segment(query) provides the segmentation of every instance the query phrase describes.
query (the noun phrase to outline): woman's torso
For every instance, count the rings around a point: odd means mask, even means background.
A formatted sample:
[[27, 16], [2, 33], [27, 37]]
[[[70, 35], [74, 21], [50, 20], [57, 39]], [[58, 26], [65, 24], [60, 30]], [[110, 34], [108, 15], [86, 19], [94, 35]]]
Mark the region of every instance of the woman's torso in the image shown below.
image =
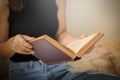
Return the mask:
[[[10, 16], [10, 30], [9, 37], [16, 36], [14, 35], [20, 34], [24, 34], [29, 36], [38, 37], [44, 34], [47, 34], [52, 37], [55, 38], [55, 35], [58, 28], [57, 11], [57, 6], [55, 0], [24, 0], [24, 7], [22, 11], [20, 12], [13, 12], [11, 9]], [[12, 58], [11, 56], [11, 60], [15, 62], [20, 62], [24, 61], [37, 60], [34, 56], [30, 55], [24, 55], [16, 53]]]

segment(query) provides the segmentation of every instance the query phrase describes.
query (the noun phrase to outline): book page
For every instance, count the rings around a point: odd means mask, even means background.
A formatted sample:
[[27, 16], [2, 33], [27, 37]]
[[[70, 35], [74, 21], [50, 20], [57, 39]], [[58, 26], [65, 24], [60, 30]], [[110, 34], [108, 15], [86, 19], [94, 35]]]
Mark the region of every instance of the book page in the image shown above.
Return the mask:
[[96, 36], [96, 34], [92, 34], [94, 35], [91, 35], [83, 39], [78, 40], [71, 43], [66, 46], [73, 51], [73, 52], [77, 54], [78, 51], [85, 45], [95, 36]]

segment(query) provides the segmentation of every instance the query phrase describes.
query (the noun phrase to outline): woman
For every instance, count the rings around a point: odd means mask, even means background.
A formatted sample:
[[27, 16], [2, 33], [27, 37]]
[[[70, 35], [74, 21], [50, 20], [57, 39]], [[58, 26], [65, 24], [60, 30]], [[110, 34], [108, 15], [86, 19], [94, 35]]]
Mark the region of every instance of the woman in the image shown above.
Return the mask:
[[[47, 34], [57, 40], [64, 45], [66, 45], [72, 41], [73, 41], [79, 38], [73, 36], [69, 33], [66, 30], [65, 11], [66, 1], [64, 0], [8, 0], [0, 0], [0, 47], [0, 54], [1, 58], [10, 58], [9, 73], [9, 79], [12, 80], [62, 80], [60, 79], [65, 80], [81, 79], [86, 79], [91, 76], [93, 77], [96, 75], [91, 75], [87, 73], [81, 73], [77, 71], [74, 71], [78, 69], [76, 69], [71, 67], [64, 63], [62, 64], [51, 65], [47, 65], [41, 61], [40, 61], [33, 56], [31, 55], [35, 53], [36, 52], [32, 49], [32, 45], [28, 42], [31, 40], [35, 39], [35, 37], [39, 37], [40, 35]], [[113, 79], [117, 80], [119, 78], [115, 77], [106, 75], [106, 79], [104, 80], [110, 79], [114, 80]], [[81, 36], [84, 37], [85, 35]]]

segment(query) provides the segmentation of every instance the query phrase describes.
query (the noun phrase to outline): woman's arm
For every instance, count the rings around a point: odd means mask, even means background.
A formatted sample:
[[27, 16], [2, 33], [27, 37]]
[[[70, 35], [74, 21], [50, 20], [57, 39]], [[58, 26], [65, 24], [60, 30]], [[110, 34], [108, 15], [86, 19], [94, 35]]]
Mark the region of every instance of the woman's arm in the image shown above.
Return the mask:
[[[84, 38], [88, 35], [84, 34], [79, 37], [77, 37], [68, 32], [67, 33], [66, 26], [66, 0], [56, 0], [56, 1], [58, 8], [58, 13], [57, 17], [58, 15], [59, 27], [56, 35], [58, 39], [58, 41], [64, 45], [66, 45], [72, 42], [73, 41], [83, 38]], [[95, 46], [93, 46], [85, 53], [90, 53], [92, 51]]]
[[11, 53], [10, 49], [6, 42], [5, 42], [8, 38], [8, 33], [9, 29], [8, 25], [9, 26], [8, 20], [9, 12], [8, 4], [8, 0], [0, 0], [0, 57], [6, 56], [10, 56], [11, 55], [7, 53]]
[[8, 0], [0, 0], [0, 41], [2, 41], [7, 40], [8, 36], [8, 19], [9, 13], [8, 4]]
[[9, 14], [9, 9], [8, 4], [9, 4], [8, 0], [0, 0], [0, 58], [9, 58], [15, 54], [15, 53], [26, 54], [32, 54], [35, 52], [32, 50], [32, 46], [27, 42], [35, 38], [31, 37], [25, 35], [21, 35], [19, 34], [15, 36], [10, 38], [11, 39], [8, 39], [9, 29], [9, 24], [8, 20]]
[[66, 45], [73, 41], [77, 40], [86, 36], [87, 35], [83, 35], [80, 37], [73, 36], [71, 33], [67, 32], [66, 27], [66, 0], [56, 0], [56, 1], [58, 8], [58, 14], [57, 15], [59, 23], [58, 30], [56, 35], [58, 40], [59, 41], [63, 44]]

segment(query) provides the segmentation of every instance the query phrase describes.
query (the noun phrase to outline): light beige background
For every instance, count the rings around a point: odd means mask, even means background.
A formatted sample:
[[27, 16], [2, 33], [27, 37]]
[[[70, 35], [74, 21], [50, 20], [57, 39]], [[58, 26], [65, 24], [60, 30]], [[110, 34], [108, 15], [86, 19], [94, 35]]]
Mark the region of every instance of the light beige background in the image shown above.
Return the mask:
[[101, 39], [103, 40], [119, 37], [120, 33], [120, 0], [67, 0], [67, 23], [68, 31], [78, 36], [84, 33], [89, 34], [91, 34], [95, 32], [104, 32], [105, 34], [105, 36]]

